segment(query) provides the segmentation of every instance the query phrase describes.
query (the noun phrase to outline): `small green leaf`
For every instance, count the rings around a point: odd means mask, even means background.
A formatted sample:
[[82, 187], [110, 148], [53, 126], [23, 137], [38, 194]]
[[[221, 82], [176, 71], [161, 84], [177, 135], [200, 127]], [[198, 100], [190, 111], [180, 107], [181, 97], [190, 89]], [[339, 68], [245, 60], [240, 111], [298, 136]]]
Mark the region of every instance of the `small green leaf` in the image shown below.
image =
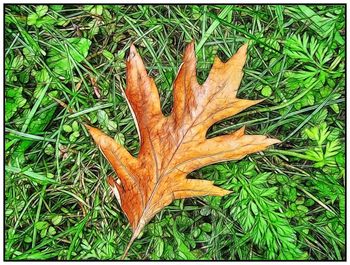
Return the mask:
[[56, 233], [56, 229], [54, 227], [50, 226], [48, 230], [49, 235], [55, 235]]
[[89, 29], [90, 28], [89, 32], [89, 36], [90, 38], [97, 34], [98, 34], [99, 30], [99, 25], [98, 20], [95, 19], [91, 21], [88, 25]]
[[111, 120], [108, 120], [108, 122], [107, 126], [108, 130], [113, 131], [117, 130], [118, 126], [117, 123]]
[[163, 253], [164, 249], [164, 242], [161, 238], [157, 237], [155, 241], [156, 249], [155, 247], [155, 252], [158, 257], [161, 257]]
[[208, 216], [211, 214], [211, 210], [210, 207], [206, 206], [202, 207], [202, 209], [200, 210], [200, 214], [203, 216]]
[[17, 109], [17, 104], [9, 99], [6, 99], [5, 106], [5, 120], [6, 122], [10, 120], [12, 116], [16, 113]]
[[269, 215], [269, 217], [272, 223], [275, 223], [277, 221], [277, 217], [275, 213], [274, 212], [270, 212]]
[[332, 91], [332, 88], [328, 86], [324, 85], [326, 86], [322, 86], [320, 89], [320, 95], [324, 98], [330, 95]]
[[43, 68], [43, 69], [40, 70], [36, 72], [35, 76], [36, 82], [40, 84], [41, 83], [45, 84], [45, 83], [49, 82], [50, 78], [50, 76], [47, 70]]
[[97, 5], [93, 7], [90, 11], [91, 14], [96, 15], [102, 15], [103, 10], [103, 6], [101, 5]]
[[304, 200], [305, 201], [304, 197], [300, 197], [294, 202], [298, 205], [300, 205], [304, 204]]
[[46, 228], [42, 230], [41, 229], [40, 234], [41, 238], [43, 238], [47, 235], [48, 229]]
[[339, 114], [340, 110], [339, 105], [337, 104], [331, 104], [330, 106], [335, 113], [338, 114]]
[[9, 215], [13, 215], [11, 214], [15, 211], [12, 209], [6, 209], [5, 214], [6, 217], [11, 216]]
[[211, 232], [212, 228], [211, 224], [207, 223], [204, 223], [200, 225], [200, 229], [204, 232]]
[[107, 113], [103, 110], [98, 110], [97, 115], [99, 124], [101, 124], [101, 125], [106, 127], [107, 125], [108, 127], [108, 117]]
[[260, 195], [260, 196], [267, 197], [275, 197], [272, 195], [275, 195], [277, 190], [278, 190], [278, 187], [270, 187], [272, 188], [264, 189], [263, 191]]
[[79, 125], [77, 121], [73, 121], [72, 126], [73, 131], [78, 132], [79, 130]]
[[32, 237], [31, 237], [28, 235], [27, 234], [24, 238], [24, 242], [27, 243], [31, 243], [32, 241]]
[[255, 186], [260, 186], [258, 185], [265, 184], [267, 181], [267, 179], [271, 174], [267, 172], [263, 172], [265, 173], [261, 173], [257, 175], [252, 179], [251, 184]]
[[23, 56], [21, 55], [17, 55], [12, 62], [12, 65], [11, 66], [13, 70], [19, 70], [23, 65]]
[[315, 99], [313, 94], [311, 93], [307, 93], [301, 100], [302, 105], [305, 106], [314, 105]]
[[35, 228], [39, 230], [41, 230], [45, 229], [49, 227], [49, 223], [46, 221], [39, 221], [35, 223]]
[[110, 52], [107, 50], [103, 50], [103, 52], [102, 53], [105, 58], [109, 60], [113, 60], [114, 59], [114, 55]]
[[54, 18], [50, 16], [45, 16], [37, 20], [36, 26], [40, 28], [41, 27], [44, 25], [48, 27], [49, 26], [53, 25], [57, 23], [57, 20]]
[[48, 144], [45, 149], [45, 151], [44, 149], [45, 154], [50, 155], [54, 155], [55, 151], [54, 147], [50, 144]]
[[71, 38], [66, 40], [73, 46], [71, 48], [70, 46], [69, 52], [70, 54], [76, 62], [82, 62], [87, 55], [91, 44], [91, 42], [89, 39], [83, 38]]
[[195, 230], [192, 231], [193, 238], [197, 238], [201, 233], [201, 229], [197, 227], [193, 229]]
[[72, 132], [73, 129], [72, 128], [70, 125], [64, 124], [62, 127], [64, 131], [68, 133]]
[[38, 5], [36, 8], [36, 13], [39, 17], [43, 17], [47, 12], [48, 10], [48, 6], [44, 5]]
[[272, 92], [272, 90], [270, 86], [264, 86], [261, 91], [261, 94], [266, 97], [267, 97], [271, 96]]
[[74, 131], [76, 132], [71, 133], [69, 137], [69, 139], [71, 142], [75, 142], [80, 135], [79, 131]]
[[51, 5], [49, 6], [51, 10], [57, 11], [61, 11], [63, 9], [63, 5]]
[[126, 144], [125, 143], [125, 136], [121, 133], [117, 133], [114, 138], [116, 142], [122, 145]]
[[254, 215], [258, 215], [259, 211], [257, 205], [253, 202], [251, 202], [250, 207], [251, 205], [251, 209]]
[[53, 225], [59, 225], [61, 222], [63, 217], [60, 215], [55, 215], [51, 220]]
[[31, 13], [27, 18], [27, 24], [30, 25], [35, 25], [37, 21], [37, 19], [40, 17], [35, 13]]
[[298, 205], [297, 208], [298, 210], [303, 212], [306, 213], [308, 212], [308, 208], [306, 206], [302, 205]]

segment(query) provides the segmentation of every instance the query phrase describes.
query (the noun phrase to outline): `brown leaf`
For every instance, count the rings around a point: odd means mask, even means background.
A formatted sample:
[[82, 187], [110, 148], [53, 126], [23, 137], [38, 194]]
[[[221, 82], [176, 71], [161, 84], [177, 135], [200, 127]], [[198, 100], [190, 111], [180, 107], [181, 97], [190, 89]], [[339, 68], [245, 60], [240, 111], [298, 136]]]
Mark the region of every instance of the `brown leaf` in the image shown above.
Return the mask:
[[138, 131], [141, 144], [137, 158], [133, 157], [127, 150], [112, 138], [95, 128], [87, 126], [89, 131], [97, 145], [113, 167], [119, 179], [119, 183], [110, 177], [108, 181], [130, 223], [133, 230], [133, 236], [128, 247], [137, 236], [145, 225], [162, 209], [176, 199], [207, 195], [222, 196], [230, 193], [230, 191], [214, 186], [212, 181], [186, 178], [188, 173], [207, 165], [224, 161], [241, 159], [248, 154], [260, 151], [279, 141], [262, 135], [244, 135], [244, 127], [231, 134], [220, 136], [210, 139], [206, 139], [206, 133], [210, 126], [221, 120], [234, 115], [251, 106], [261, 101], [235, 98], [243, 75], [242, 69], [246, 59], [247, 45], [243, 45], [234, 56], [224, 64], [217, 56], [207, 79], [202, 86], [197, 83], [196, 72], [196, 61], [193, 42], [187, 46], [183, 58], [183, 62], [173, 86], [174, 94], [174, 105], [170, 116], [166, 117], [162, 113], [158, 91], [153, 79], [148, 76], [143, 61], [132, 44], [127, 62], [127, 87], [125, 91], [125, 96], [133, 115]]

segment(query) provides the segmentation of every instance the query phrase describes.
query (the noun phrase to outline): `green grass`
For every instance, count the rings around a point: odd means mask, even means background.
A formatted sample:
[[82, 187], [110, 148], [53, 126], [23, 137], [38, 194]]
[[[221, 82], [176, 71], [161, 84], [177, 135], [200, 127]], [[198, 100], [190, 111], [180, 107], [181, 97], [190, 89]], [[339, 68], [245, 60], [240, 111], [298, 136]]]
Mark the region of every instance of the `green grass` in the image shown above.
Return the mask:
[[50, 259], [64, 260], [99, 259], [120, 259], [131, 236], [129, 225], [106, 183], [106, 176], [113, 174], [110, 166], [96, 147], [81, 123], [86, 121], [100, 128], [126, 146], [133, 155], [137, 154], [139, 146], [136, 128], [121, 90], [125, 88], [125, 59], [131, 42], [135, 44], [159, 90], [164, 113], [169, 113], [172, 105], [172, 83], [176, 76], [185, 45], [193, 39], [196, 43], [198, 81], [204, 82], [216, 54], [223, 60], [227, 60], [244, 43], [249, 41], [248, 59], [244, 70], [245, 74], [238, 95], [242, 98], [256, 99], [265, 98], [264, 102], [213, 126], [208, 133], [208, 137], [229, 133], [245, 125], [249, 134], [263, 134], [280, 139], [282, 143], [262, 153], [251, 155], [239, 161], [216, 164], [191, 173], [190, 177], [215, 180], [216, 185], [235, 191], [226, 197], [204, 197], [176, 201], [155, 216], [129, 250], [128, 259], [277, 260], [345, 260], [345, 5], [253, 5], [211, 6], [179, 5], [164, 6], [80, 5], [5, 5], [5, 12], [5, 158], [5, 260]]

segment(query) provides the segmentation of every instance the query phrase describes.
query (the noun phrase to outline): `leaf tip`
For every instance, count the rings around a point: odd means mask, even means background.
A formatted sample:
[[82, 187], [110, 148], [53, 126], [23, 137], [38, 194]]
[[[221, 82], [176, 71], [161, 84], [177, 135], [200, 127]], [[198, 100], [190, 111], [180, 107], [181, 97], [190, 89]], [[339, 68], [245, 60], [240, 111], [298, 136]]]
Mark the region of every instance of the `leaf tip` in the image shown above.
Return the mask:
[[186, 46], [183, 58], [183, 61], [186, 61], [195, 59], [195, 48], [194, 50], [195, 44], [194, 40], [193, 40]]
[[246, 127], [244, 124], [243, 127], [242, 127], [236, 131], [232, 133], [233, 138], [234, 137], [237, 137], [238, 138], [243, 136], [245, 132]]
[[233, 193], [233, 191], [224, 189], [223, 193], [225, 193], [221, 196], [229, 195], [229, 194]]
[[246, 43], [242, 45], [233, 56], [229, 59], [227, 63], [230, 65], [237, 67], [242, 70], [245, 63], [247, 55], [248, 43]]
[[91, 126], [87, 124], [83, 123], [84, 125], [87, 129], [89, 133], [92, 137], [96, 144], [100, 143], [99, 142], [100, 137], [102, 133], [101, 132], [100, 130]]
[[130, 44], [129, 53], [127, 60], [128, 61], [132, 60], [137, 54], [137, 51], [135, 46], [133, 42]]
[[85, 123], [82, 124], [86, 127], [86, 128], [89, 132], [93, 127], [92, 127], [89, 125]]
[[265, 101], [266, 99], [267, 98], [263, 98], [263, 99], [252, 100], [254, 101], [254, 105], [258, 104]]
[[278, 144], [283, 142], [279, 140], [274, 138], [269, 138], [268, 141], [269, 141], [269, 145]]
[[239, 53], [246, 54], [247, 52], [248, 46], [248, 42], [244, 43], [238, 50], [237, 53]]

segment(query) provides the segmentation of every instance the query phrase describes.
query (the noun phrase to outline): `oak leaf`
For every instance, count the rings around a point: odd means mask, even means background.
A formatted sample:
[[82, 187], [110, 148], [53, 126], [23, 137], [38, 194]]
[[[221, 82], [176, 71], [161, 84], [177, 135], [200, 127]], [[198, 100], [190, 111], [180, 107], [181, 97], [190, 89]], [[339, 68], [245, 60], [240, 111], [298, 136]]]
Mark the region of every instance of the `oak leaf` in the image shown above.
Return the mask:
[[148, 76], [143, 61], [132, 44], [127, 62], [127, 86], [125, 92], [125, 97], [133, 115], [140, 139], [140, 149], [137, 158], [133, 156], [121, 145], [101, 131], [90, 126], [86, 125], [96, 144], [115, 170], [118, 178], [108, 177], [108, 181], [132, 227], [133, 235], [127, 250], [146, 224], [162, 209], [176, 199], [208, 195], [217, 196], [223, 196], [231, 192], [213, 185], [213, 181], [186, 178], [188, 173], [207, 165], [224, 161], [241, 159], [248, 154], [260, 151], [279, 141], [262, 135], [245, 135], [244, 127], [230, 134], [206, 139], [207, 130], [215, 123], [221, 120], [232, 116], [262, 100], [238, 99], [236, 95], [243, 75], [242, 69], [246, 59], [247, 44], [243, 45], [225, 64], [217, 56], [207, 79], [202, 85], [198, 84], [196, 76], [196, 61], [193, 42], [186, 47], [183, 58], [183, 62], [173, 85], [173, 108], [169, 116], [164, 116], [161, 110], [159, 95], [154, 80]]

